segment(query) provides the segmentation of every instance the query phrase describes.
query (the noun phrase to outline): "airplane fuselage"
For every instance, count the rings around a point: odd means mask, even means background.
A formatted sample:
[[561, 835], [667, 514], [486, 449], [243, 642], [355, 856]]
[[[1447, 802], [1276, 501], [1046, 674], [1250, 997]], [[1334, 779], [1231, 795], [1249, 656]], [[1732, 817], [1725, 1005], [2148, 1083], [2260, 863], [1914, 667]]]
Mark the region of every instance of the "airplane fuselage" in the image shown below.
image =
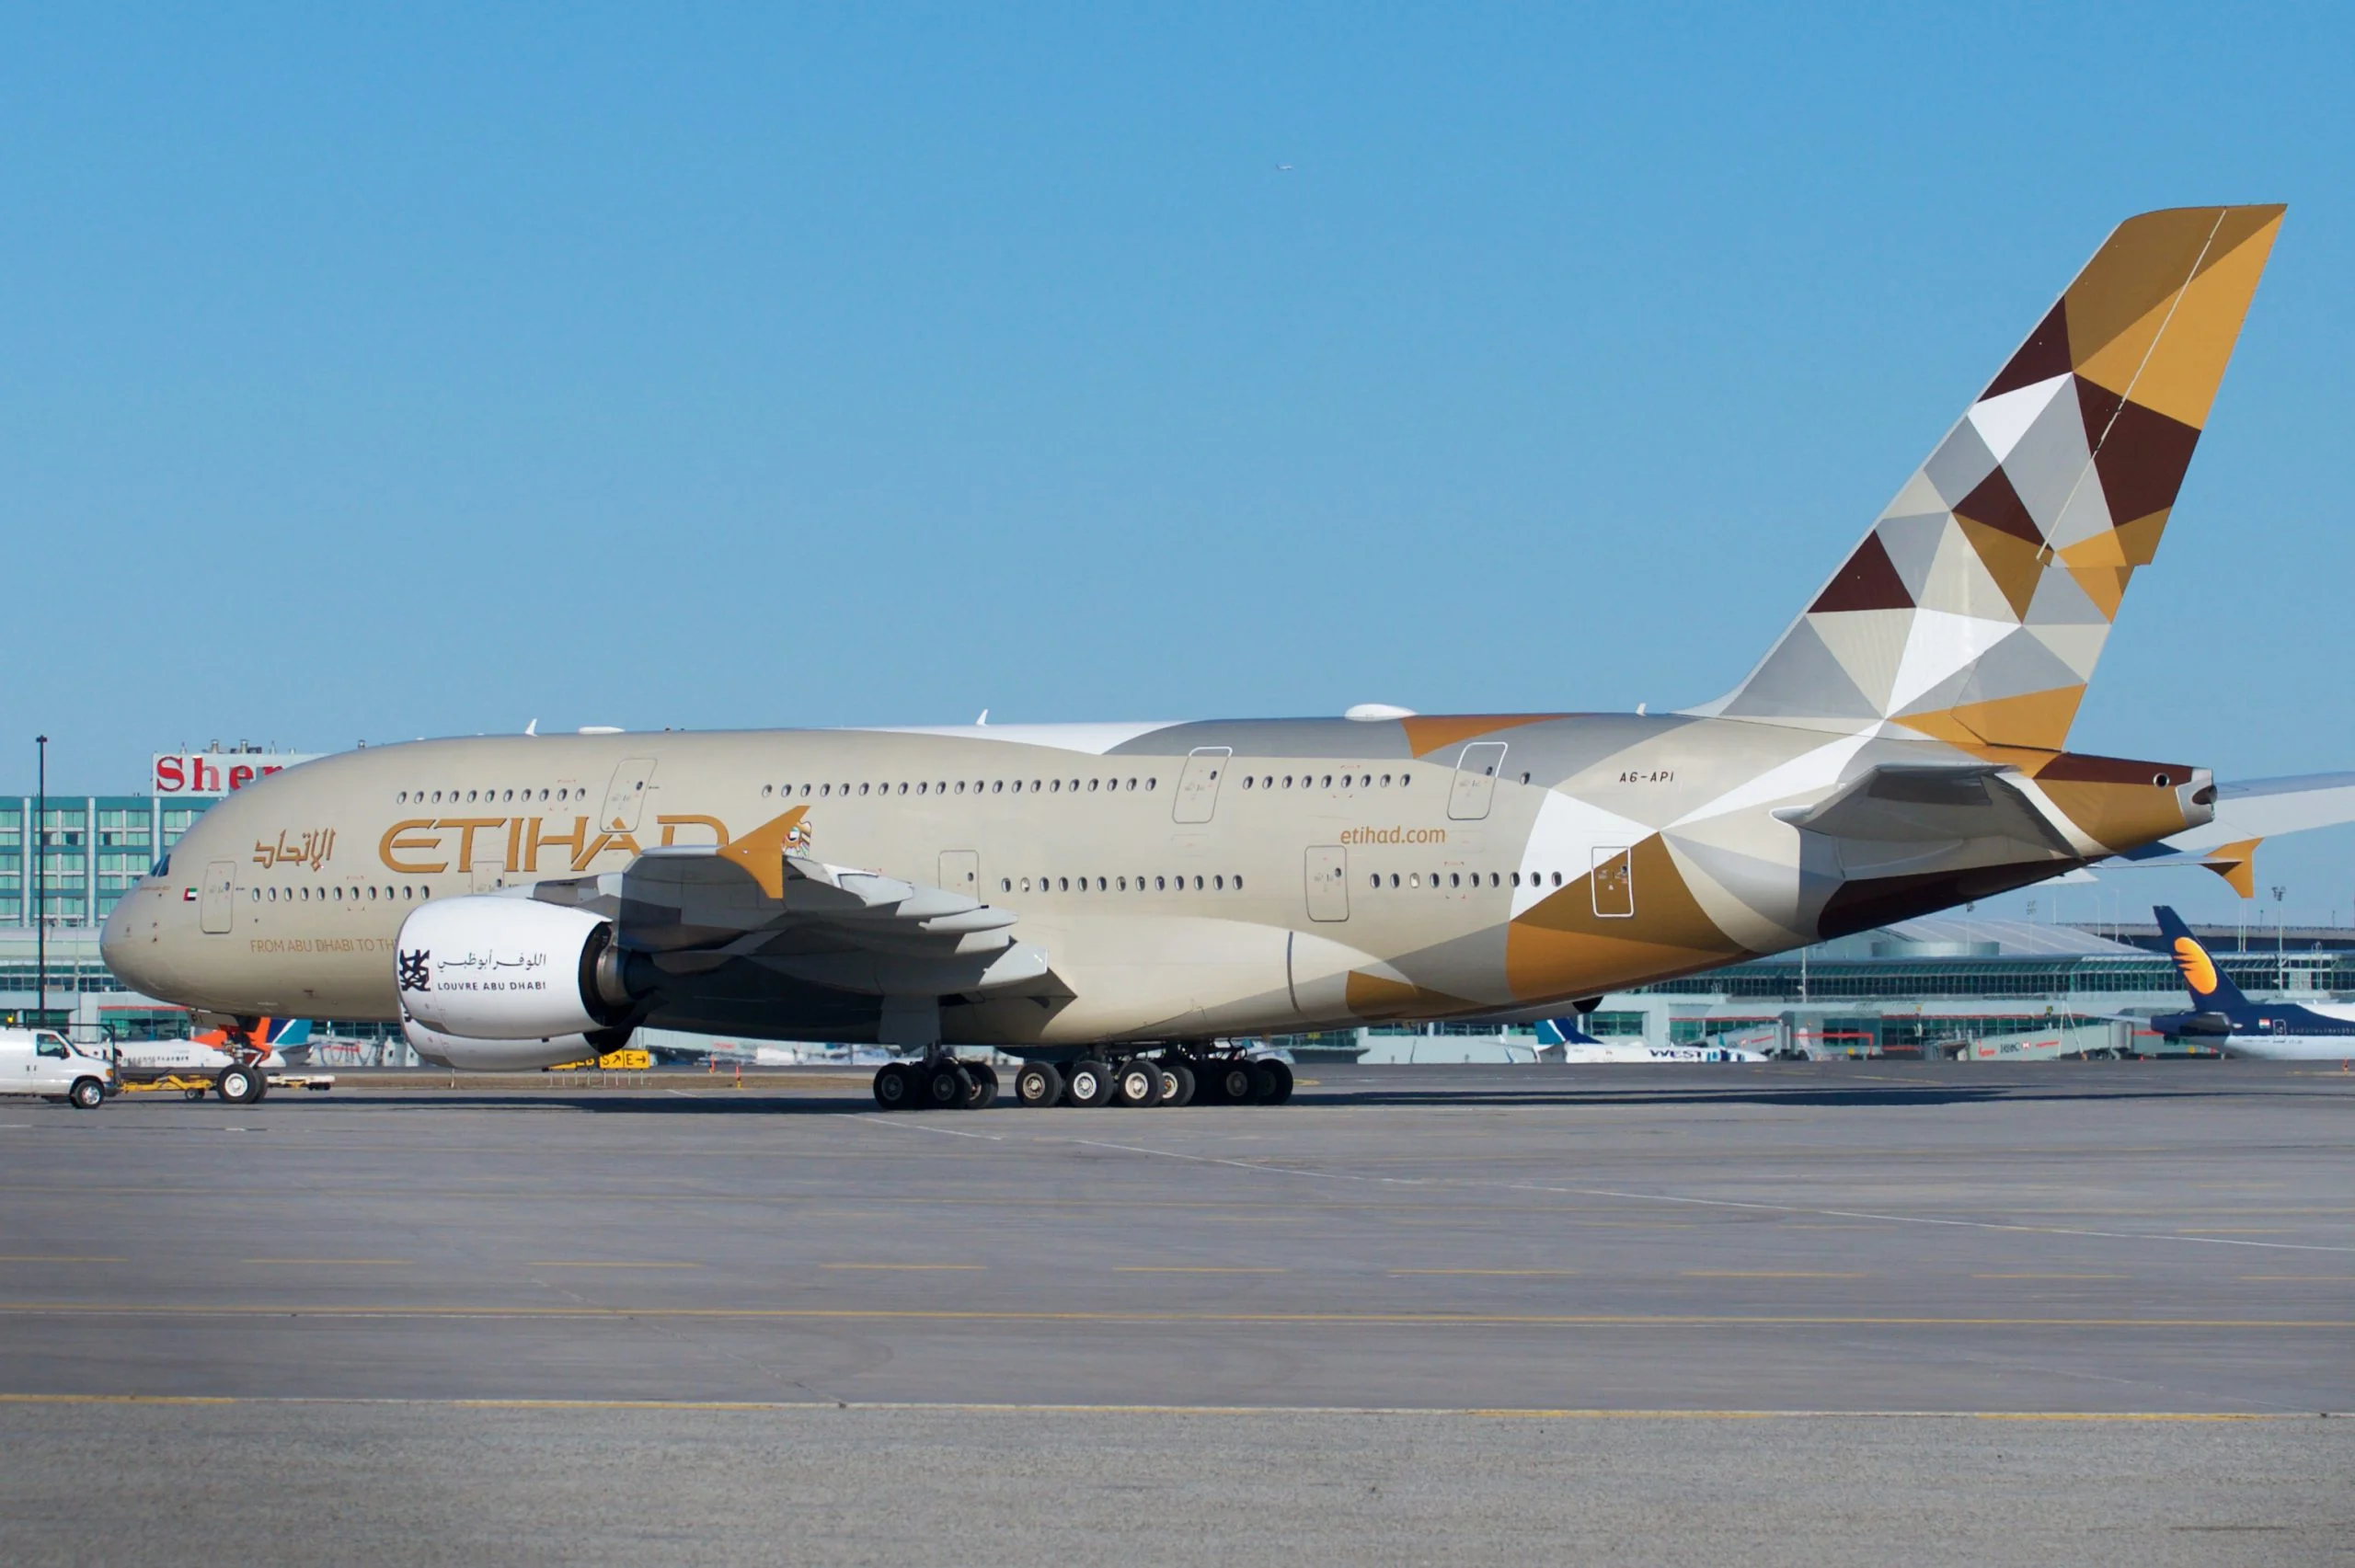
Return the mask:
[[[1542, 1007], [1703, 969], [2016, 887], [2204, 819], [2193, 769], [2045, 754], [2007, 776], [2038, 818], [2044, 842], [1922, 833], [1890, 842], [1807, 831], [1792, 819], [1876, 767], [1964, 768], [1981, 760], [1941, 742], [1752, 720], [1599, 715], [876, 730], [610, 734], [431, 740], [325, 757], [247, 788], [211, 809], [109, 921], [105, 952], [118, 972], [149, 993], [221, 1014], [396, 1020], [396, 952], [403, 921], [427, 901], [621, 872], [647, 851], [726, 844], [795, 809], [799, 850], [826, 862], [967, 895], [1017, 917], [1013, 934], [1045, 952], [1052, 983], [999, 994], [982, 987], [938, 998], [945, 1040], [1037, 1047], [1255, 1034]], [[881, 999], [781, 947], [669, 975], [637, 1023], [776, 1039], [875, 1039]]]

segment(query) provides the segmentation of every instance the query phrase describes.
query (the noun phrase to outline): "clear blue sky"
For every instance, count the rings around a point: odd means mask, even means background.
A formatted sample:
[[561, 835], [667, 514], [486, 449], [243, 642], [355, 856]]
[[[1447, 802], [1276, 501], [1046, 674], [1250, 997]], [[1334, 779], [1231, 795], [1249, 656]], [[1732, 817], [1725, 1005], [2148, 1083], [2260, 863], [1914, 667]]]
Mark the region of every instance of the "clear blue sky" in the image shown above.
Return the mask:
[[[243, 737], [318, 750], [408, 736], [599, 724], [697, 727], [1333, 713], [1358, 700], [1453, 710], [1669, 707], [1715, 696], [1749, 668], [2116, 220], [2154, 205], [2281, 199], [2292, 210], [2156, 567], [2139, 576], [2074, 738], [2080, 749], [2210, 763], [2227, 777], [2355, 767], [2346, 638], [2355, 564], [2341, 483], [2355, 413], [2349, 13], [2212, 6], [1877, 8], [1791, 21], [1738, 7], [1399, 11], [1321, 8], [705, 8], [9, 7], [0, 34], [0, 520], [17, 609], [0, 701], [0, 777], [29, 786], [34, 731], [54, 736], [52, 777], [78, 789], [138, 788], [150, 750]], [[2355, 834], [2331, 833], [2260, 860], [2300, 919], [2355, 909]], [[2154, 893], [2222, 916], [2230, 900], [2205, 873], [2112, 876], [2128, 910]]]

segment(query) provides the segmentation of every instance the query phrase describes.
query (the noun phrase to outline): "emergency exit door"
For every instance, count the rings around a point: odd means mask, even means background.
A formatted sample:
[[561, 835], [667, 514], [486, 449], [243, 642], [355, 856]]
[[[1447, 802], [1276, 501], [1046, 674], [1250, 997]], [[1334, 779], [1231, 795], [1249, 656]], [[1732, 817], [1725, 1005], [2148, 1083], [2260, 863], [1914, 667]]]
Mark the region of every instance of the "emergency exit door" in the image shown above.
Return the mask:
[[657, 760], [649, 758], [626, 758], [614, 773], [598, 823], [599, 829], [605, 831], [636, 833], [646, 793], [654, 774]]
[[1629, 848], [1617, 846], [1595, 846], [1591, 851], [1591, 887], [1593, 914], [1599, 918], [1632, 918], [1635, 913], [1635, 892], [1632, 876], [1632, 855]]
[[938, 859], [938, 886], [948, 892], [979, 901], [981, 898], [977, 851], [947, 851], [940, 853]]
[[201, 893], [201, 928], [203, 933], [213, 934], [227, 933], [232, 930], [237, 866], [236, 862], [224, 860], [211, 863], [206, 869]]
[[1189, 754], [1178, 784], [1173, 807], [1173, 820], [1182, 824], [1207, 823], [1212, 819], [1221, 777], [1232, 758], [1232, 748], [1199, 748]]
[[1312, 846], [1305, 851], [1304, 876], [1307, 910], [1311, 921], [1326, 922], [1346, 921], [1350, 917], [1347, 848], [1342, 846]]
[[1508, 746], [1502, 742], [1477, 742], [1465, 745], [1461, 751], [1449, 798], [1448, 816], [1460, 820], [1479, 820], [1488, 816], [1496, 778], [1502, 767]]

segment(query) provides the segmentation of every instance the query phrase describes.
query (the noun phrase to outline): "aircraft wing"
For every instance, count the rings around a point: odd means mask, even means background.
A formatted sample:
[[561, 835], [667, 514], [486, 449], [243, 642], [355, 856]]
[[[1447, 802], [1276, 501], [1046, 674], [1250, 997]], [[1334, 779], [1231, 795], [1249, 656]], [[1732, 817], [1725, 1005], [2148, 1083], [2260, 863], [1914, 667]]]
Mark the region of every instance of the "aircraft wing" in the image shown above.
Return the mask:
[[774, 862], [721, 849], [674, 847], [645, 851], [623, 872], [536, 885], [532, 897], [590, 910], [614, 920], [618, 945], [648, 955], [659, 971], [680, 976], [703, 974], [745, 959], [794, 980], [869, 994], [1028, 993], [1054, 988], [1045, 949], [1015, 939], [1016, 914], [960, 894], [782, 851]]

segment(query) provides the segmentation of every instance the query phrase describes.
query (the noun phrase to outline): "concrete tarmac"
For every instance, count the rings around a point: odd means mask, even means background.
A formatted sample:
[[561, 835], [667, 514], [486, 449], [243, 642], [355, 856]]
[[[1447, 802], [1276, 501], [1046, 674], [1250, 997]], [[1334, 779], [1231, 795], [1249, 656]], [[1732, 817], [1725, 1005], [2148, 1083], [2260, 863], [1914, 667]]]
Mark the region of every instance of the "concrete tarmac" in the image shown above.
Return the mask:
[[879, 1115], [847, 1074], [655, 1075], [623, 1090], [374, 1082], [244, 1107], [132, 1097], [92, 1113], [0, 1101], [9, 1192], [0, 1219], [0, 1558], [17, 1562], [181, 1555], [316, 1561], [328, 1529], [342, 1556], [373, 1561], [989, 1562], [2346, 1562], [2354, 1524], [2355, 1075], [2306, 1065], [2187, 1062], [1953, 1066], [1875, 1063], [1601, 1068], [1312, 1068], [1288, 1107]]

